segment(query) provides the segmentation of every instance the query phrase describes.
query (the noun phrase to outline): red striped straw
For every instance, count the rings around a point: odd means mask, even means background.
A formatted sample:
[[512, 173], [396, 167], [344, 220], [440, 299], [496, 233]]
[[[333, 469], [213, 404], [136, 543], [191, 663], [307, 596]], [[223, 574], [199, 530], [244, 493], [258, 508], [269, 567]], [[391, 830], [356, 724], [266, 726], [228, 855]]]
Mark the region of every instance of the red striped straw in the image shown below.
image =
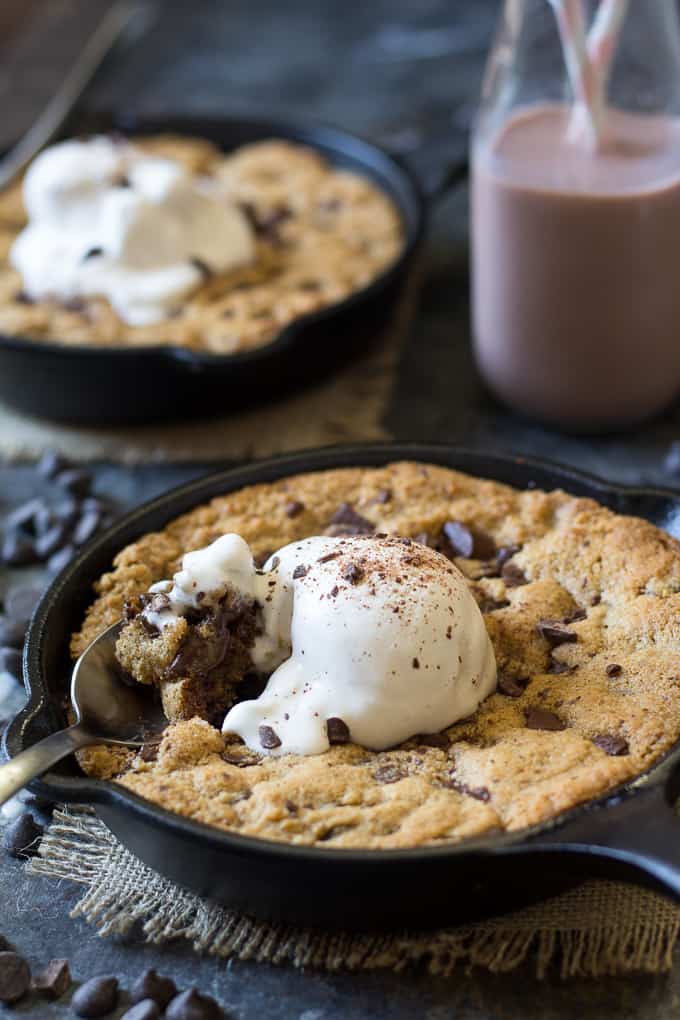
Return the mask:
[[598, 81], [598, 94], [597, 101], [601, 108], [604, 107], [606, 87], [615, 55], [620, 32], [629, 6], [629, 0], [600, 0], [598, 10], [587, 38], [588, 55]]
[[582, 0], [549, 0], [554, 10], [568, 73], [577, 106], [583, 111], [591, 143], [597, 148], [600, 138], [600, 126], [598, 95], [598, 79], [589, 55], [587, 43], [585, 11]]

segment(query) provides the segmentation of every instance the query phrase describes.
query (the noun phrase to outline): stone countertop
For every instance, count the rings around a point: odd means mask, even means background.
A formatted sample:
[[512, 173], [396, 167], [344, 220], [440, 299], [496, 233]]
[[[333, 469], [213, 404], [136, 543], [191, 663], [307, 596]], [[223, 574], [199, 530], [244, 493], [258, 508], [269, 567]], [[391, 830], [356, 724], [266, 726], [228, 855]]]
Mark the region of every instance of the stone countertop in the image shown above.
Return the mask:
[[[411, 154], [421, 174], [434, 176], [448, 158], [461, 153], [497, 11], [497, 0], [372, 0], [371, 4], [330, 0], [251, 0], [249, 4], [229, 5], [212, 0], [165, 0], [157, 26], [144, 41], [113, 58], [84, 103], [90, 110], [280, 113], [320, 117], [416, 152]], [[485, 972], [442, 980], [419, 974], [333, 975], [260, 965], [197, 959], [186, 946], [144, 947], [139, 934], [100, 941], [83, 922], [67, 917], [79, 894], [75, 886], [28, 877], [20, 863], [0, 858], [0, 928], [36, 965], [53, 956], [69, 956], [76, 978], [115, 971], [127, 985], [145, 965], [172, 973], [179, 985], [195, 984], [220, 998], [234, 1017], [313, 1020], [425, 1017], [429, 1020], [554, 1020], [578, 1016], [585, 1020], [665, 1020], [680, 1015], [680, 969], [661, 977], [534, 983], [528, 973], [492, 977]], [[427, 251], [428, 272], [416, 321], [405, 351], [386, 423], [394, 438], [450, 441], [552, 458], [631, 484], [674, 484], [663, 469], [669, 442], [680, 434], [678, 408], [643, 428], [624, 436], [573, 438], [538, 428], [505, 412], [485, 394], [474, 372], [469, 346], [465, 240], [467, 199], [464, 187], [434, 207]], [[35, 9], [33, 19], [5, 57], [0, 92], [7, 115], [2, 128], [5, 142], [24, 127], [72, 57], [106, 0], [26, 0]], [[177, 465], [126, 468], [96, 465], [97, 490], [127, 508], [205, 470]], [[34, 479], [26, 466], [0, 465], [0, 515], [33, 493]], [[33, 1018], [71, 1016], [67, 1006], [19, 1006], [0, 1015]], [[30, 65], [31, 76], [16, 73]]]

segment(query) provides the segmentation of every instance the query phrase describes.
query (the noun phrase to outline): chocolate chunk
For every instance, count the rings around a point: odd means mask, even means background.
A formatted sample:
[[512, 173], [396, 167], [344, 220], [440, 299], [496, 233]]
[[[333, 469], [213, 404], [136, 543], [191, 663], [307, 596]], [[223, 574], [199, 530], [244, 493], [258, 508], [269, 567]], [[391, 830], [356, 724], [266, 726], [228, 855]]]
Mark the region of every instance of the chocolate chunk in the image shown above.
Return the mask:
[[261, 746], [265, 749], [274, 749], [281, 746], [281, 741], [278, 735], [274, 729], [267, 725], [261, 725], [258, 732]]
[[497, 563], [501, 567], [517, 553], [521, 550], [521, 546], [516, 544], [510, 544], [505, 546], [501, 546], [497, 551], [496, 556]]
[[566, 616], [564, 617], [562, 622], [566, 624], [581, 621], [587, 618], [587, 611], [580, 607], [578, 607]]
[[519, 678], [499, 672], [497, 681], [498, 691], [508, 697], [515, 698], [520, 697], [524, 692], [528, 683], [528, 678]]
[[69, 530], [63, 522], [58, 522], [49, 529], [35, 539], [35, 551], [40, 560], [45, 560], [49, 558], [66, 544], [69, 534]]
[[0, 561], [9, 566], [26, 566], [37, 562], [38, 558], [33, 541], [18, 530], [14, 529], [6, 532], [0, 550]]
[[552, 712], [536, 706], [531, 706], [525, 710], [525, 718], [527, 728], [536, 730], [553, 731], [561, 731], [566, 729], [566, 724], [556, 715]]
[[53, 959], [43, 970], [33, 977], [32, 986], [34, 990], [43, 997], [53, 1000], [61, 998], [71, 985], [71, 977], [68, 960], [64, 959]]
[[84, 496], [89, 493], [92, 482], [91, 475], [86, 471], [79, 469], [66, 469], [58, 473], [55, 477], [56, 483], [63, 489], [75, 496]]
[[408, 773], [403, 770], [400, 766], [389, 764], [378, 767], [372, 774], [374, 778], [378, 783], [385, 784], [390, 784], [395, 783], [405, 778]]
[[381, 488], [378, 492], [374, 498], [373, 502], [380, 504], [385, 504], [391, 501], [393, 496], [392, 491], [387, 488]]
[[556, 660], [551, 657], [548, 670], [547, 672], [551, 675], [559, 675], [572, 672], [574, 668], [566, 663]]
[[420, 667], [420, 663], [418, 658], [414, 657], [412, 661], [412, 665], [413, 669], [419, 669]]
[[224, 1012], [215, 1000], [199, 993], [196, 989], [192, 988], [175, 997], [169, 1005], [165, 1014], [166, 1020], [224, 1020]]
[[597, 594], [593, 595], [590, 601], [591, 606], [595, 607], [601, 603], [601, 595]]
[[559, 620], [543, 619], [537, 623], [536, 628], [539, 634], [546, 639], [552, 648], [567, 643], [575, 643], [577, 640], [577, 634], [569, 629], [566, 624]]
[[46, 450], [41, 457], [36, 466], [37, 473], [42, 477], [46, 479], [54, 479], [56, 475], [70, 467], [70, 462], [61, 454], [55, 450]]
[[22, 683], [22, 656], [20, 651], [15, 648], [4, 646], [0, 646], [0, 673], [9, 673], [17, 682]]
[[358, 584], [362, 579], [364, 575], [363, 569], [355, 563], [350, 563], [345, 566], [342, 572], [343, 579], [354, 585]]
[[286, 505], [284, 509], [286, 514], [290, 518], [294, 518], [304, 511], [305, 507], [304, 503], [298, 500], [291, 500]]
[[[246, 630], [248, 625], [247, 617], [250, 608], [252, 617], [251, 623], [254, 627], [254, 611], [251, 604], [241, 609], [222, 606], [217, 608], [209, 615], [199, 610], [197, 622], [211, 620], [213, 632], [209, 639], [199, 630], [190, 628], [171, 663], [162, 673], [161, 679], [165, 681], [173, 681], [180, 678], [191, 677], [204, 680], [224, 662], [240, 630]], [[146, 617], [141, 616], [145, 627], [154, 627]], [[187, 619], [191, 621], [191, 617], [187, 615]]]
[[131, 1006], [120, 1018], [120, 1020], [161, 1020], [162, 1014], [161, 1009], [154, 1000], [147, 998]]
[[26, 632], [26, 628], [25, 621], [17, 621], [9, 619], [3, 615], [0, 615], [0, 646], [18, 649], [23, 648]]
[[339, 593], [339, 588], [336, 584], [330, 591], [329, 595], [333, 598], [337, 597]]
[[528, 584], [528, 579], [522, 569], [515, 563], [510, 561], [503, 564], [501, 568], [500, 575], [506, 586], [507, 587], [516, 587]]
[[135, 981], [131, 989], [131, 1002], [138, 1003], [147, 999], [151, 999], [164, 1009], [177, 994], [177, 989], [173, 979], [157, 974], [155, 969], [151, 968], [143, 972]]
[[76, 546], [82, 545], [95, 535], [101, 524], [102, 516], [99, 511], [91, 510], [87, 510], [79, 519], [74, 529], [72, 538], [73, 542]]
[[630, 753], [629, 745], [625, 738], [615, 734], [610, 734], [605, 733], [596, 735], [592, 738], [592, 742], [610, 756], [624, 756]]
[[349, 503], [344, 502], [338, 508], [331, 519], [327, 533], [336, 536], [346, 535], [351, 536], [372, 534], [375, 530], [375, 525], [357, 512]]
[[160, 743], [147, 743], [142, 746], [138, 752], [138, 755], [144, 763], [151, 763], [157, 760], [159, 752]]
[[292, 575], [293, 579], [298, 579], [306, 576], [309, 569], [307, 565], [300, 564], [295, 567]]
[[99, 257], [104, 254], [104, 249], [100, 246], [96, 246], [88, 249], [84, 254], [81, 261], [87, 261], [93, 258]]
[[35, 820], [31, 812], [23, 812], [6, 827], [3, 833], [2, 845], [6, 852], [12, 857], [23, 859], [36, 855], [44, 830]]
[[506, 608], [511, 604], [508, 600], [497, 600], [490, 596], [485, 596], [480, 599], [478, 603], [481, 613], [485, 614]]
[[331, 552], [318, 558], [317, 562], [323, 564], [331, 561], [339, 556], [339, 552]]
[[201, 257], [193, 256], [189, 258], [190, 264], [199, 271], [205, 280], [210, 279], [214, 274], [213, 269]]
[[350, 730], [346, 723], [339, 717], [331, 717], [326, 720], [326, 725], [328, 740], [331, 745], [338, 744], [344, 744], [350, 742]]
[[606, 675], [611, 678], [618, 676], [622, 673], [622, 666], [616, 663], [612, 663], [606, 666]]
[[490, 802], [491, 796], [489, 790], [485, 786], [476, 787], [472, 787], [465, 783], [458, 780], [454, 777], [440, 780], [441, 785], [467, 796], [485, 803]]
[[72, 997], [71, 1006], [76, 1015], [83, 1018], [97, 1018], [105, 1016], [116, 1008], [118, 1001], [118, 980], [112, 976], [98, 976], [87, 981], [78, 988]]
[[445, 733], [439, 732], [440, 733], [422, 734], [417, 735], [414, 739], [417, 744], [425, 747], [446, 749], [450, 746], [451, 742], [450, 738]]
[[47, 568], [51, 574], [57, 574], [67, 566], [76, 554], [76, 548], [72, 544], [68, 544], [53, 554], [47, 562]]
[[235, 751], [226, 750], [221, 755], [222, 759], [229, 764], [242, 768], [260, 764], [261, 758], [254, 754], [250, 754], [247, 752], [235, 750]]
[[25, 995], [29, 988], [31, 979], [30, 969], [26, 961], [16, 953], [10, 951], [0, 952], [0, 1003], [12, 1004], [18, 1001]]
[[[443, 551], [456, 557], [490, 560], [495, 556], [496, 548], [493, 539], [485, 532], [472, 526], [468, 526], [458, 521], [450, 521], [443, 525], [442, 532], [445, 542]], [[445, 547], [447, 542], [451, 552]]]

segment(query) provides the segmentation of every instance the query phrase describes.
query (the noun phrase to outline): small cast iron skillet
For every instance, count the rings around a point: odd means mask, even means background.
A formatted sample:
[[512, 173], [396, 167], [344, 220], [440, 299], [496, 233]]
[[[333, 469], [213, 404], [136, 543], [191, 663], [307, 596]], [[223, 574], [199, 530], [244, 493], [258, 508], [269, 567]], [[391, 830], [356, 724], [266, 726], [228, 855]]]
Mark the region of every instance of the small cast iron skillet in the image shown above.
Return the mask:
[[[287, 324], [272, 343], [256, 349], [224, 355], [199, 352], [173, 346], [123, 347], [84, 347], [0, 335], [0, 399], [29, 415], [77, 424], [125, 424], [223, 414], [233, 409], [275, 398], [333, 371], [365, 349], [398, 315], [401, 297], [415, 269], [426, 220], [426, 201], [415, 175], [396, 156], [348, 132], [317, 124], [237, 118], [166, 116], [160, 117], [76, 120], [69, 123], [64, 135], [119, 130], [130, 136], [170, 132], [210, 139], [225, 151], [268, 138], [284, 138], [317, 149], [335, 166], [351, 169], [371, 179], [395, 204], [403, 220], [404, 247], [397, 259], [368, 286], [333, 305]], [[465, 173], [463, 160], [451, 169], [449, 182]]]
[[[112, 783], [83, 777], [72, 760], [34, 786], [39, 793], [59, 802], [93, 803], [104, 822], [144, 863], [188, 888], [257, 917], [305, 925], [361, 929], [451, 924], [500, 912], [537, 899], [593, 875], [617, 878], [654, 888], [680, 902], [680, 821], [671, 806], [680, 793], [680, 743], [643, 775], [602, 798], [573, 809], [552, 822], [523, 831], [477, 839], [457, 845], [386, 851], [325, 849], [287, 845], [223, 832], [164, 810]], [[45, 594], [33, 618], [23, 661], [30, 701], [6, 731], [5, 749], [9, 757], [65, 724], [64, 703], [70, 672], [68, 641], [70, 633], [79, 626], [94, 583], [123, 546], [209, 499], [252, 483], [267, 482], [298, 472], [346, 466], [383, 465], [396, 459], [413, 459], [447, 466], [521, 487], [563, 488], [576, 495], [593, 497], [618, 512], [641, 515], [676, 535], [680, 535], [680, 497], [669, 492], [614, 486], [567, 468], [517, 457], [486, 455], [442, 445], [382, 444], [342, 447], [285, 456], [222, 472], [184, 486], [130, 513], [100, 537], [88, 544]]]

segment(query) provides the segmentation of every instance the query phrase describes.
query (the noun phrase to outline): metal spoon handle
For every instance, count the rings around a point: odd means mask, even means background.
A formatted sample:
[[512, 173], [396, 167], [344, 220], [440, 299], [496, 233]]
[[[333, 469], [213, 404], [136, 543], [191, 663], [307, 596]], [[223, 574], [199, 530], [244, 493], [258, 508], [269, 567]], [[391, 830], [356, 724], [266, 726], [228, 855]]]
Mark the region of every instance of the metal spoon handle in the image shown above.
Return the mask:
[[57, 762], [79, 748], [95, 742], [91, 735], [79, 725], [75, 725], [50, 735], [29, 748], [21, 752], [9, 762], [0, 766], [0, 807], [33, 779], [39, 776]]

